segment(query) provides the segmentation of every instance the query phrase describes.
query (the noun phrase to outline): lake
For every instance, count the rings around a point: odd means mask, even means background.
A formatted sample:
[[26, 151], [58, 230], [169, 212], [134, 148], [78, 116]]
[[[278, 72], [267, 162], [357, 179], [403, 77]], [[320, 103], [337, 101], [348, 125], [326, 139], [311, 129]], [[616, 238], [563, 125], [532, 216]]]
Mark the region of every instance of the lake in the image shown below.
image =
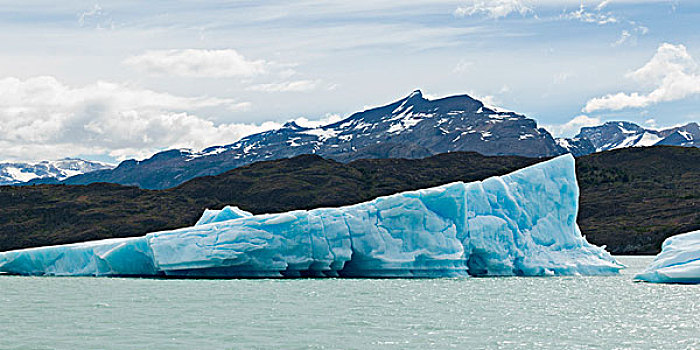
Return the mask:
[[632, 275], [651, 261], [652, 257], [617, 257], [629, 267], [620, 276], [590, 277], [427, 279], [419, 280], [393, 279], [203, 280], [41, 277], [0, 276], [0, 349], [410, 349], [481, 348], [494, 349], [700, 349], [700, 285], [662, 285], [632, 282]]

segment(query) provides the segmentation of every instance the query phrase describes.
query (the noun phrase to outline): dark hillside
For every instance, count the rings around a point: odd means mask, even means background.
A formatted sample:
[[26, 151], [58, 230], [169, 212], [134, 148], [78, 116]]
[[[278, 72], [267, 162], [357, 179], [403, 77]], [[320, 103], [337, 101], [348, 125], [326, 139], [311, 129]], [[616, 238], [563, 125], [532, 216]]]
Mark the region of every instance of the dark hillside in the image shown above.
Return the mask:
[[661, 243], [665, 238], [677, 234], [700, 229], [700, 148], [668, 147], [653, 147], [651, 148], [628, 148], [588, 155], [577, 160], [577, 172], [581, 193], [579, 221], [582, 231], [592, 243], [608, 246], [608, 250], [615, 253], [655, 254], [659, 252]]
[[[216, 176], [199, 177], [170, 190], [153, 191], [111, 184], [73, 185], [41, 185], [21, 187], [0, 187], [0, 251], [21, 248], [115, 237], [139, 236], [148, 232], [192, 225], [206, 208], [219, 208], [227, 204], [236, 205], [254, 213], [274, 212], [358, 203], [378, 196], [457, 181], [473, 181], [504, 174], [540, 161], [532, 158], [516, 157], [488, 157], [473, 153], [455, 152], [422, 159], [375, 159], [341, 163], [311, 155], [251, 164]], [[613, 253], [652, 253], [658, 251], [661, 241], [667, 236], [700, 228], [700, 211], [698, 206], [700, 175], [700, 148], [654, 147], [625, 149], [586, 156], [577, 160], [577, 171], [581, 188], [581, 208], [579, 220], [582, 230], [592, 243], [606, 244]]]

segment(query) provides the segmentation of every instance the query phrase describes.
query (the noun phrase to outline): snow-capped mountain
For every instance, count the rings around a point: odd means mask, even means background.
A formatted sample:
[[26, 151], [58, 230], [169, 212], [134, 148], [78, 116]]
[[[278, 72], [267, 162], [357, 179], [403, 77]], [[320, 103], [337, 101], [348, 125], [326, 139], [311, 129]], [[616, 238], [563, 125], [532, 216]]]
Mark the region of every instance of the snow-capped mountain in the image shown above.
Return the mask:
[[700, 128], [697, 123], [690, 123], [683, 126], [660, 130], [648, 129], [630, 122], [618, 121], [611, 121], [599, 126], [583, 127], [575, 138], [558, 138], [557, 143], [565, 149], [575, 155], [582, 155], [614, 149], [629, 147], [646, 147], [656, 145], [671, 145], [675, 146], [700, 147]]
[[98, 171], [69, 178], [63, 182], [71, 184], [84, 184], [94, 182], [111, 182], [130, 185], [137, 185], [143, 188], [158, 189], [173, 187], [195, 177], [217, 174], [258, 161], [292, 157], [301, 154], [316, 154], [341, 161], [349, 161], [362, 158], [418, 158], [440, 153], [460, 151], [473, 151], [488, 155], [517, 155], [533, 157], [554, 156], [565, 152], [547, 131], [537, 127], [536, 121], [514, 112], [505, 111], [487, 105], [466, 95], [453, 96], [434, 100], [425, 99], [420, 91], [415, 91], [408, 96], [391, 104], [356, 113], [339, 122], [315, 128], [302, 127], [292, 122], [281, 128], [248, 136], [230, 145], [211, 147], [199, 152], [184, 150], [172, 150], [159, 153], [144, 161], [124, 161], [115, 169]]
[[656, 143], [658, 145], [666, 145], [689, 146], [700, 147], [700, 126], [696, 123], [689, 123], [689, 124], [679, 127], [671, 129], [665, 131], [672, 131], [663, 139]]
[[111, 169], [115, 165], [93, 161], [89, 161], [78, 159], [67, 158], [61, 160], [33, 162], [0, 162], [0, 185], [6, 185], [22, 183], [37, 179], [54, 180], [62, 180], [69, 177], [98, 170]]

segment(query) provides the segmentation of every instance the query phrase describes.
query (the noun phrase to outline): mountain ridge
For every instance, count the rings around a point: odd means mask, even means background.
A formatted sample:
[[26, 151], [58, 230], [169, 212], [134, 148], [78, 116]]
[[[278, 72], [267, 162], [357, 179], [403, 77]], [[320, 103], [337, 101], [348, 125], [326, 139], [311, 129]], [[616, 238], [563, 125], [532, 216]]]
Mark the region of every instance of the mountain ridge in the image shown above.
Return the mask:
[[196, 177], [216, 174], [258, 161], [293, 157], [302, 154], [317, 154], [324, 157], [344, 162], [365, 158], [421, 158], [440, 153], [464, 151], [472, 151], [487, 155], [516, 155], [530, 157], [546, 157], [564, 153], [564, 149], [557, 145], [550, 133], [538, 127], [536, 121], [517, 113], [493, 108], [467, 95], [457, 95], [432, 100], [424, 98], [419, 89], [404, 98], [386, 105], [355, 113], [338, 122], [314, 128], [302, 127], [295, 123], [287, 123], [281, 128], [247, 136], [229, 145], [208, 147], [200, 152], [184, 150], [167, 150], [142, 161], [125, 161], [114, 169], [102, 170], [72, 177], [61, 182], [67, 184], [86, 184], [96, 182], [110, 182], [150, 189], [170, 188]]
[[102, 162], [94, 161], [89, 161], [77, 158], [65, 158], [61, 160], [29, 162], [18, 162], [12, 161], [0, 162], [0, 185], [8, 185], [24, 183], [36, 179], [41, 179], [47, 181], [58, 181], [80, 174], [100, 170], [113, 168], [114, 165]]
[[648, 128], [644, 128], [632, 122], [624, 121], [609, 121], [597, 126], [582, 127], [577, 135], [572, 138], [556, 138], [557, 143], [568, 151], [577, 156], [627, 147], [647, 147], [657, 145], [692, 147], [700, 147], [700, 126], [695, 121], [679, 126], [657, 130]]

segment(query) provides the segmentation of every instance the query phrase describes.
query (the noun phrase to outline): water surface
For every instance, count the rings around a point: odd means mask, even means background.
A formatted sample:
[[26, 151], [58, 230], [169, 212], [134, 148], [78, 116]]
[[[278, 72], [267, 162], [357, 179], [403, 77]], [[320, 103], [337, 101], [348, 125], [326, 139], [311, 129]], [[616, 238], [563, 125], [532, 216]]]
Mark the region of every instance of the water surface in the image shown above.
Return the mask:
[[0, 276], [0, 349], [368, 349], [443, 349], [447, 348], [530, 349], [700, 349], [700, 286], [647, 284], [632, 282], [631, 276], [650, 261], [652, 257], [618, 257], [628, 267], [619, 277], [487, 278], [415, 280], [312, 279], [296, 280], [179, 280], [100, 278], [64, 278]]

